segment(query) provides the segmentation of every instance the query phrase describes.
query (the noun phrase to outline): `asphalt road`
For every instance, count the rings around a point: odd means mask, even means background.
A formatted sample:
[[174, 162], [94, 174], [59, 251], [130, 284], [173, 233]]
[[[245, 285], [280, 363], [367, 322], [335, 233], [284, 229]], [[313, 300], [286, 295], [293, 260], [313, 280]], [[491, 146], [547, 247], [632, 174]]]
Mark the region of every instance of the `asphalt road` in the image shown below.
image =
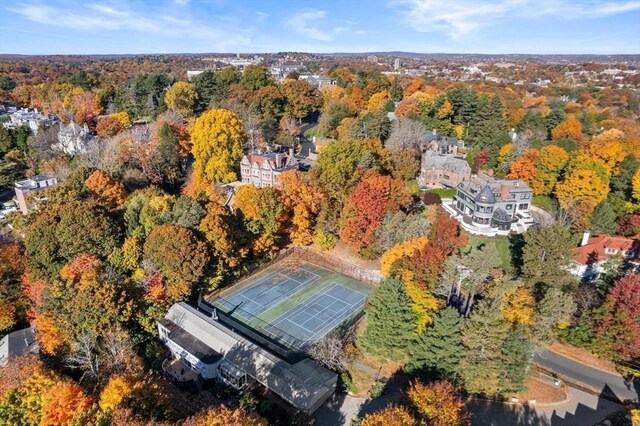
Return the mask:
[[639, 401], [640, 383], [627, 384], [621, 376], [590, 367], [586, 365], [556, 353], [548, 351], [542, 351], [534, 355], [533, 359], [535, 363], [568, 379], [593, 389], [603, 391], [607, 387], [618, 399], [622, 400], [629, 399]]

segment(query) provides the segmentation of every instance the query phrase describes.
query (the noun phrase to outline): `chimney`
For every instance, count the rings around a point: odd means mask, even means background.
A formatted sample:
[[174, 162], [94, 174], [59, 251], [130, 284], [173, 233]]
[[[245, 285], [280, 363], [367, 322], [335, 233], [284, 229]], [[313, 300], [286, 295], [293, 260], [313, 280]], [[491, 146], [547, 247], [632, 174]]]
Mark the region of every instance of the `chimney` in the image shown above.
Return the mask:
[[501, 186], [501, 196], [502, 200], [508, 200], [509, 196], [509, 185], [505, 183], [504, 182]]
[[275, 157], [276, 163], [276, 168], [279, 169], [282, 167], [282, 154], [278, 153]]
[[433, 129], [432, 132], [433, 135], [437, 135], [437, 129]]
[[585, 230], [581, 241], [580, 246], [584, 246], [587, 245], [590, 237], [590, 232], [587, 230]]

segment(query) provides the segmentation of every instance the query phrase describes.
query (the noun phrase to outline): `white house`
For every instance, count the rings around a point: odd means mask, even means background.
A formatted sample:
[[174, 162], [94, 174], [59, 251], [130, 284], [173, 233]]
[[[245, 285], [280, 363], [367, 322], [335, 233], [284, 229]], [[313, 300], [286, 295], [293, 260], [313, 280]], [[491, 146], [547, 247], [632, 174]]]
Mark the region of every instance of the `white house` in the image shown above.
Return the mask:
[[575, 255], [571, 268], [571, 272], [581, 279], [588, 280], [597, 278], [604, 270], [604, 265], [607, 259], [613, 256], [619, 256], [621, 260], [629, 265], [637, 267], [640, 266], [640, 240], [608, 235], [590, 236], [589, 232], [585, 231], [579, 247], [574, 250]]
[[270, 152], [262, 153], [258, 152], [245, 155], [242, 159], [240, 165], [241, 177], [242, 183], [250, 183], [257, 187], [273, 187], [278, 186], [278, 176], [285, 171], [297, 168], [297, 160], [294, 155], [292, 148], [287, 152]]

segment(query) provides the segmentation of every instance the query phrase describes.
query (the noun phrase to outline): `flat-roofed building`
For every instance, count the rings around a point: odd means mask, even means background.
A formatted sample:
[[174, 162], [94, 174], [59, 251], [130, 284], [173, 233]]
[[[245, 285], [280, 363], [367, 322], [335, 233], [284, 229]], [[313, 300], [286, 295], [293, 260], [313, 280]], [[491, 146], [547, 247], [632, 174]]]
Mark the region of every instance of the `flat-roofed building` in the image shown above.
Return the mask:
[[312, 414], [334, 393], [337, 383], [337, 374], [317, 364], [307, 357], [295, 362], [289, 362], [276, 354], [233, 330], [200, 310], [183, 302], [174, 304], [164, 318], [158, 322], [159, 337], [171, 351], [175, 359], [180, 361], [186, 369], [194, 372], [203, 379], [215, 379], [238, 389], [245, 387], [250, 381], [255, 380], [301, 411]]
[[48, 189], [57, 185], [57, 179], [55, 176], [47, 175], [38, 175], [19, 181], [15, 182], [14, 187], [17, 205], [22, 213], [26, 215], [27, 214], [42, 201], [46, 201], [47, 198], [42, 196], [38, 197], [37, 193], [43, 190]]

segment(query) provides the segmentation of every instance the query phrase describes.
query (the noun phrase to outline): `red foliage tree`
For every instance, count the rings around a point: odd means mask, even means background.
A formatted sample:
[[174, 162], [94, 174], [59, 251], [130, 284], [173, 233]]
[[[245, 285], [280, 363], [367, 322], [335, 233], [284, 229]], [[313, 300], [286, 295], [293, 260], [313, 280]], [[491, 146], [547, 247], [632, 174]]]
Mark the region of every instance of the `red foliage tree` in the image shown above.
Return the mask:
[[345, 220], [341, 235], [343, 240], [354, 249], [359, 250], [370, 245], [375, 232], [380, 225], [386, 213], [390, 211], [397, 211], [401, 205], [407, 204], [412, 198], [403, 182], [388, 176], [383, 176], [373, 171], [368, 171], [349, 197], [344, 213]]
[[475, 174], [479, 169], [480, 171], [488, 161], [489, 159], [489, 153], [485, 151], [481, 151], [474, 155], [473, 159], [472, 170]]
[[610, 290], [601, 312], [602, 316], [596, 327], [596, 341], [594, 347], [603, 354], [613, 359], [631, 360], [640, 357], [640, 321], [639, 323], [640, 313], [640, 274], [629, 274], [616, 281]]
[[635, 214], [629, 214], [624, 216], [620, 221], [618, 225], [618, 233], [626, 237], [635, 238], [640, 238], [640, 212]]

